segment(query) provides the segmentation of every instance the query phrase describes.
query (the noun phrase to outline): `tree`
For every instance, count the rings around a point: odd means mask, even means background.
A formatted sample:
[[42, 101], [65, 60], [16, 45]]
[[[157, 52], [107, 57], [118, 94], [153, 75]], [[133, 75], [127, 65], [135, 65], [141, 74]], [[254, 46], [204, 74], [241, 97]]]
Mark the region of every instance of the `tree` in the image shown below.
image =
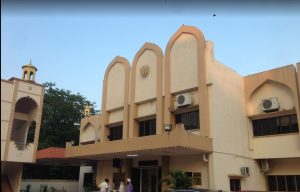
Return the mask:
[[42, 115], [41, 126], [38, 149], [41, 149], [49, 147], [65, 147], [65, 143], [73, 140], [76, 144], [79, 140], [79, 128], [81, 118], [83, 118], [83, 109], [85, 104], [91, 106], [91, 114], [95, 114], [95, 103], [89, 101], [84, 97], [78, 93], [73, 95], [70, 90], [60, 89], [55, 87], [55, 83], [44, 82], [45, 89], [43, 109]]
[[[74, 140], [76, 145], [79, 140], [79, 127], [81, 118], [83, 118], [83, 110], [85, 104], [91, 106], [91, 113], [92, 115], [96, 113], [95, 108], [95, 103], [89, 101], [84, 97], [78, 93], [76, 94], [71, 93], [71, 91], [55, 87], [55, 83], [44, 82], [45, 89], [44, 100], [40, 132], [38, 149], [41, 149], [49, 147], [65, 147], [65, 142]], [[23, 178], [32, 179], [73, 179], [78, 180], [79, 174], [79, 166], [54, 166], [30, 164], [25, 164], [23, 167]], [[34, 136], [34, 132], [35, 128], [29, 128], [27, 141], [32, 143]], [[31, 126], [36, 126], [33, 122]]]

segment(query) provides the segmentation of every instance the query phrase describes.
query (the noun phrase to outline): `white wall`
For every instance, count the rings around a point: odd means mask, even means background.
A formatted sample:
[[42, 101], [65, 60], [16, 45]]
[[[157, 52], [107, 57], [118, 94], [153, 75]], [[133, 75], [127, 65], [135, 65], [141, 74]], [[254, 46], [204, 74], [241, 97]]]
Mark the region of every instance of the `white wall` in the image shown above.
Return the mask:
[[250, 158], [249, 143], [249, 130], [247, 126], [247, 122], [246, 109], [244, 99], [244, 84], [243, 77], [238, 74], [234, 71], [220, 63], [216, 61], [207, 65], [208, 73], [208, 79], [212, 84], [209, 88], [210, 108], [209, 108], [211, 120], [211, 136], [213, 140], [213, 152], [210, 156], [209, 161], [210, 185], [210, 189], [220, 190], [219, 189], [230, 191], [230, 183], [229, 181], [231, 176], [241, 176], [240, 167], [249, 167], [252, 175], [241, 179], [241, 190], [265, 190], [265, 186], [264, 177], [260, 173], [259, 167], [254, 159]]

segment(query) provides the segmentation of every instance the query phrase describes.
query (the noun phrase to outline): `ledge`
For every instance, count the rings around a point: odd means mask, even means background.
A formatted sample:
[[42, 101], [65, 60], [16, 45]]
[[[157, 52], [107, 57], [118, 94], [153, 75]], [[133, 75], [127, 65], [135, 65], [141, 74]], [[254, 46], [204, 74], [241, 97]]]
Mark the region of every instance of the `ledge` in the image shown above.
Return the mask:
[[248, 115], [248, 118], [251, 120], [255, 120], [269, 118], [281, 116], [290, 115], [296, 114], [296, 109], [292, 109], [288, 110], [283, 110], [274, 112], [266, 113], [252, 115]]
[[86, 159], [101, 160], [116, 158], [126, 158], [128, 154], [137, 154], [141, 156], [160, 155], [177, 155], [196, 154], [200, 154], [212, 152], [212, 139], [210, 138], [192, 134], [184, 129], [183, 125], [179, 123], [169, 134], [165, 133], [161, 134], [142, 137], [138, 137], [121, 140], [111, 141], [106, 141], [98, 142], [94, 144], [76, 146], [66, 145], [66, 157]]

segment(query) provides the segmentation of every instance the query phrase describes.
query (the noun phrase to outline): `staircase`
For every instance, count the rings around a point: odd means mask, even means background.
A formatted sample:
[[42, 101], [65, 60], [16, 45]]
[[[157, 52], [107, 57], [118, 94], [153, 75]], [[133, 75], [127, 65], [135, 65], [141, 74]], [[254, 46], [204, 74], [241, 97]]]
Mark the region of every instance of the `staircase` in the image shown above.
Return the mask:
[[7, 176], [5, 175], [1, 175], [1, 192], [13, 192], [12, 189], [11, 185]]

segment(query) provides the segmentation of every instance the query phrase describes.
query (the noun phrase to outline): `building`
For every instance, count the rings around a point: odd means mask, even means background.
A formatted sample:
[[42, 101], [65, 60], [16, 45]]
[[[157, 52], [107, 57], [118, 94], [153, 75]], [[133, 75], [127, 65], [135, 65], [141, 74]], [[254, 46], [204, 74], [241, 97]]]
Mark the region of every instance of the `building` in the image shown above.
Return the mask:
[[44, 86], [35, 82], [35, 77], [37, 69], [30, 63], [22, 67], [23, 71], [22, 79], [14, 78], [7, 80], [1, 79], [1, 191], [6, 192], [20, 192], [20, 185], [22, 174], [22, 169], [23, 163], [34, 163], [38, 144], [40, 127], [44, 93]]
[[145, 43], [136, 54], [131, 66], [124, 57], [116, 57], [107, 68], [103, 81], [102, 108], [101, 114], [97, 116], [89, 116], [82, 119], [80, 134], [80, 145], [76, 147], [67, 142], [66, 151], [66, 156], [72, 158], [79, 158], [97, 161], [97, 184], [107, 178], [115, 181], [117, 187], [120, 180], [129, 177], [133, 180], [135, 191], [161, 191], [165, 186], [160, 184], [160, 180], [169, 170], [178, 169], [183, 170], [196, 179], [193, 184], [194, 188], [231, 191], [300, 191], [300, 147], [299, 122], [300, 116], [299, 105], [300, 63], [297, 64], [298, 73], [294, 65], [290, 65], [243, 77], [214, 58], [213, 42], [205, 40], [203, 33], [195, 27], [182, 25], [170, 39], [164, 54], [159, 47], [151, 43]]

